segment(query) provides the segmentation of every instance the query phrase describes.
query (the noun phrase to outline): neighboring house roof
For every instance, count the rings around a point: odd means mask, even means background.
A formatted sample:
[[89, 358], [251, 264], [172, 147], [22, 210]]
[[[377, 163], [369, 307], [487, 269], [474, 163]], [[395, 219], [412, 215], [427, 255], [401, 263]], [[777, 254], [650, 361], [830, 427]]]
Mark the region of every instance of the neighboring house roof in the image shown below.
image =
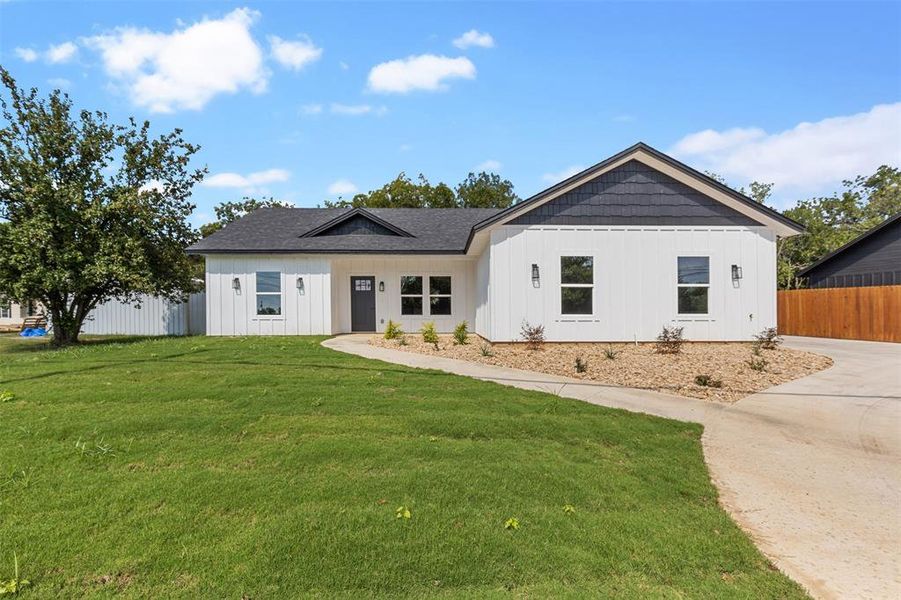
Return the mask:
[[[253, 212], [190, 247], [187, 252], [195, 254], [222, 253], [300, 253], [457, 254], [465, 252], [468, 236], [475, 224], [499, 212], [499, 209], [428, 209], [406, 208], [389, 209], [311, 208], [263, 208]], [[377, 225], [391, 231], [347, 234], [335, 233], [334, 228], [359, 217], [370, 220]]]
[[833, 251], [827, 254], [817, 261], [798, 272], [798, 277], [807, 277], [813, 271], [839, 257], [852, 248], [870, 238], [875, 234], [884, 230], [895, 224], [901, 225], [901, 213], [898, 213], [872, 228]]
[[727, 206], [749, 224], [760, 224], [771, 228], [780, 236], [794, 235], [803, 231], [803, 226], [643, 143], [639, 143], [507, 209], [458, 209], [268, 208], [255, 211], [188, 248], [188, 252], [194, 254], [239, 253], [459, 254], [479, 251], [486, 243], [487, 231], [509, 222], [632, 160], [638, 160], [666, 175], [676, 182]]

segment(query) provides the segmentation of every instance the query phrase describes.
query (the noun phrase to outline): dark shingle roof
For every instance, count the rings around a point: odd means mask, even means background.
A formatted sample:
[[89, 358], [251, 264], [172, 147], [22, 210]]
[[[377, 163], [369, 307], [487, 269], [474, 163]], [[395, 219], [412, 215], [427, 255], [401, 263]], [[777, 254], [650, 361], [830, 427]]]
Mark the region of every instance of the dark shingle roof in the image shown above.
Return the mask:
[[[237, 253], [340, 253], [445, 254], [464, 253], [473, 225], [498, 213], [500, 209], [366, 209], [362, 211], [346, 208], [265, 208], [257, 210], [188, 248], [188, 252], [194, 254]], [[406, 233], [411, 237], [388, 235], [328, 235], [303, 237], [308, 233], [317, 229], [344, 214], [366, 214], [366, 212]]]

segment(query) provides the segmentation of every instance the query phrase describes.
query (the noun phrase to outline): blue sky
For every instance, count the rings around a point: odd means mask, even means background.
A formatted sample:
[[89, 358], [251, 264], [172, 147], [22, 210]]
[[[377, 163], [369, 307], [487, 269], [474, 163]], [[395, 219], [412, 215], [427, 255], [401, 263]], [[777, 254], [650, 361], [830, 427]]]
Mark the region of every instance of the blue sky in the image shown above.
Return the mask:
[[697, 168], [715, 170], [737, 186], [755, 179], [777, 183], [775, 205], [785, 207], [799, 198], [836, 191], [842, 179], [873, 171], [880, 163], [901, 164], [901, 3], [526, 3], [477, 3], [97, 2], [66, 3], [11, 0], [0, 3], [0, 59], [22, 85], [66, 89], [80, 107], [106, 110], [115, 119], [148, 118], [159, 131], [181, 126], [189, 140], [203, 146], [197, 162], [210, 170], [206, 184], [195, 189], [196, 223], [207, 221], [213, 204], [247, 194], [270, 195], [304, 206], [378, 187], [402, 171], [455, 185], [470, 171], [486, 167], [511, 180], [523, 198], [641, 139]]

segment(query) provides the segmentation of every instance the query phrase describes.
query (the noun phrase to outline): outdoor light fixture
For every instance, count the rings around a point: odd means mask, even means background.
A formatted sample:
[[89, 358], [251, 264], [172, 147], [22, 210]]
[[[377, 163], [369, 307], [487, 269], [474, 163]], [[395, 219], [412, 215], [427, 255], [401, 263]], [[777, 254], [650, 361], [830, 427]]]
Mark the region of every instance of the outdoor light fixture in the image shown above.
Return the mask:
[[540, 287], [540, 275], [539, 268], [538, 264], [531, 264], [531, 276], [533, 287]]
[[298, 277], [296, 282], [296, 286], [298, 290], [301, 295], [304, 295], [305, 291], [305, 286], [303, 277]]
[[385, 286], [384, 281], [380, 281], [379, 284], [379, 290], [380, 292], [384, 292], [385, 290]]
[[232, 288], [236, 291], [240, 291], [240, 279], [236, 277], [235, 277], [232, 282]]
[[731, 267], [731, 271], [732, 279], [736, 281], [742, 279], [743, 274], [742, 273], [742, 268], [738, 265], [733, 264]]

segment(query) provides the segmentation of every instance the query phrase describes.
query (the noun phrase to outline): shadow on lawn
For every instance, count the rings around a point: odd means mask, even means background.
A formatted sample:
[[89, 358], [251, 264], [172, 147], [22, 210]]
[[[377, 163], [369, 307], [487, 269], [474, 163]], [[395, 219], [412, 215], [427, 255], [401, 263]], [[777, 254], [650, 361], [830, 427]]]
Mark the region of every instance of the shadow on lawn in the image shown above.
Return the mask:
[[82, 337], [77, 345], [58, 347], [52, 345], [52, 334], [43, 337], [23, 338], [14, 333], [8, 335], [0, 335], [0, 340], [8, 341], [3, 347], [3, 353], [14, 354], [32, 352], [57, 352], [62, 353], [76, 349], [121, 344], [131, 344], [162, 339], [194, 337], [192, 336], [131, 336], [127, 335], [115, 336], [94, 336]]

